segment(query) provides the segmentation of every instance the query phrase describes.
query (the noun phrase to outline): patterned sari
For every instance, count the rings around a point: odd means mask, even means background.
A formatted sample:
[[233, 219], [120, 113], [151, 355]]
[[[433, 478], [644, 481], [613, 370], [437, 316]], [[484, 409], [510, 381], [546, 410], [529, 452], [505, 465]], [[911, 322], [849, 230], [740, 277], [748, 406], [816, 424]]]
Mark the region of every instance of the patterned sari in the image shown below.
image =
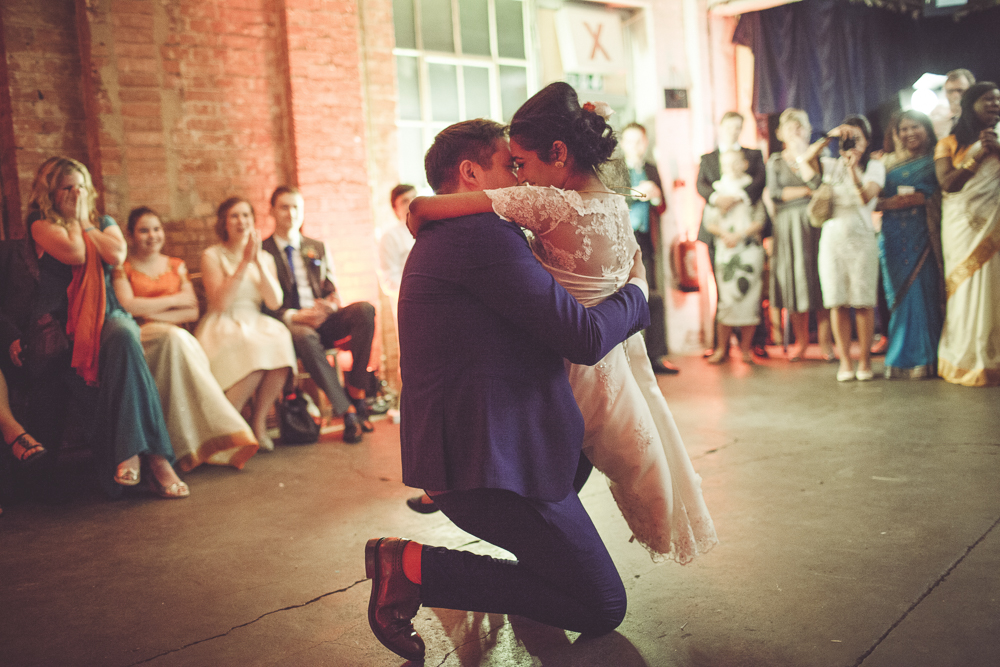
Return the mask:
[[[957, 193], [944, 193], [942, 213], [942, 241], [947, 299], [946, 316], [939, 349], [938, 373], [947, 381], [968, 386], [990, 386], [1000, 384], [1000, 232], [1000, 158], [990, 154], [984, 160], [975, 175]], [[941, 140], [937, 151], [939, 158], [943, 146], [953, 135]]]
[[940, 223], [938, 189], [933, 156], [929, 154], [902, 162], [893, 162], [890, 155], [886, 161], [888, 169], [882, 196], [886, 198], [897, 195], [900, 186], [907, 186], [924, 195], [928, 203], [908, 208], [884, 210], [879, 241], [880, 264], [888, 305], [891, 311], [889, 326], [889, 345], [885, 356], [886, 377], [927, 377], [936, 374], [938, 345], [942, 324], [940, 277], [937, 256], [932, 240], [939, 231]]

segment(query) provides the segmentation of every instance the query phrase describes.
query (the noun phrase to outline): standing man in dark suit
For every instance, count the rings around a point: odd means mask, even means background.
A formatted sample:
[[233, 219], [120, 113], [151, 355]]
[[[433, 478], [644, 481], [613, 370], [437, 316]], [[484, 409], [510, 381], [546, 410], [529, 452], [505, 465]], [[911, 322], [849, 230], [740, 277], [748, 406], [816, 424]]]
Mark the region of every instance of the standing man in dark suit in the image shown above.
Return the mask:
[[[718, 194], [713, 191], [713, 184], [721, 178], [720, 156], [723, 152], [738, 150], [742, 152], [747, 162], [747, 173], [753, 179], [746, 189], [751, 205], [755, 205], [761, 198], [765, 185], [766, 174], [763, 156], [760, 150], [746, 148], [739, 146], [739, 138], [744, 122], [743, 116], [736, 111], [728, 111], [723, 116], [718, 127], [718, 145], [715, 151], [702, 155], [697, 181], [697, 190], [707, 203], [715, 205], [723, 214], [739, 202], [738, 198]], [[763, 316], [753, 338], [753, 353], [760, 357], [766, 358], [768, 354], [765, 348], [767, 337], [765, 320]], [[708, 246], [710, 262], [714, 272], [715, 237], [705, 227], [704, 212], [697, 240], [704, 242]], [[716, 341], [715, 348], [721, 344], [728, 345], [730, 341]], [[715, 350], [706, 350], [705, 357], [710, 356]]]
[[666, 287], [660, 283], [666, 277], [661, 266], [662, 255], [660, 217], [666, 211], [666, 203], [662, 190], [662, 184], [656, 165], [646, 160], [648, 140], [644, 126], [638, 123], [630, 123], [622, 130], [620, 143], [629, 172], [631, 188], [646, 198], [628, 198], [632, 228], [641, 251], [650, 291], [649, 306], [651, 323], [644, 336], [647, 353], [656, 374], [677, 374], [680, 370], [665, 358], [668, 352], [664, 299]]
[[[373, 428], [369, 420], [365, 396], [375, 390], [374, 376], [367, 370], [374, 334], [375, 307], [365, 301], [343, 306], [336, 290], [332, 264], [321, 241], [302, 236], [301, 229], [304, 218], [304, 201], [298, 189], [290, 186], [280, 186], [271, 196], [271, 214], [275, 221], [275, 233], [263, 242], [262, 248], [274, 257], [279, 281], [284, 295], [282, 307], [276, 311], [264, 311], [285, 323], [291, 332], [296, 354], [317, 385], [326, 395], [335, 414], [344, 418], [344, 441], [353, 444], [362, 441], [362, 431], [370, 432]], [[352, 369], [345, 373], [346, 388], [341, 386], [335, 370], [327, 360], [326, 350], [349, 337], [345, 346], [353, 355]]]
[[[365, 551], [366, 570], [373, 583], [368, 620], [378, 640], [402, 657], [422, 662], [425, 645], [411, 624], [419, 606], [517, 614], [564, 629], [594, 634], [612, 631], [625, 616], [625, 589], [605, 546], [574, 489], [585, 426], [568, 381], [564, 360], [593, 365], [617, 344], [648, 324], [644, 271], [637, 260], [629, 284], [595, 308], [585, 309], [540, 266], [519, 227], [489, 212], [424, 226], [418, 235], [403, 274], [399, 304], [401, 358], [403, 376], [401, 440], [404, 484], [426, 490], [444, 514], [462, 529], [516, 555], [514, 562], [392, 538], [370, 539]], [[456, 124], [439, 133], [424, 159], [429, 184], [440, 194], [515, 186], [511, 155], [501, 124], [479, 119]]]

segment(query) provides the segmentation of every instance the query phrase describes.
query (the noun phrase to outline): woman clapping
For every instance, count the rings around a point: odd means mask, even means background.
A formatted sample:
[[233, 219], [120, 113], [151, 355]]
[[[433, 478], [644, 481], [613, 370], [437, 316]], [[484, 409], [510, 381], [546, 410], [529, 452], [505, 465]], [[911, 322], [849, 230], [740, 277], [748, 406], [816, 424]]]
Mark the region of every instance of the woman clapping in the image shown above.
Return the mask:
[[208, 306], [208, 311], [197, 328], [196, 335], [209, 358], [212, 372], [234, 407], [240, 412], [252, 398], [251, 429], [264, 451], [272, 451], [274, 446], [266, 430], [266, 417], [271, 406], [279, 396], [296, 360], [290, 333], [285, 325], [261, 312], [261, 303], [274, 310], [282, 305], [282, 294], [273, 257], [261, 249], [261, 241], [255, 226], [254, 209], [248, 200], [233, 196], [219, 206], [215, 230], [221, 242], [206, 249], [203, 254], [201, 265]]

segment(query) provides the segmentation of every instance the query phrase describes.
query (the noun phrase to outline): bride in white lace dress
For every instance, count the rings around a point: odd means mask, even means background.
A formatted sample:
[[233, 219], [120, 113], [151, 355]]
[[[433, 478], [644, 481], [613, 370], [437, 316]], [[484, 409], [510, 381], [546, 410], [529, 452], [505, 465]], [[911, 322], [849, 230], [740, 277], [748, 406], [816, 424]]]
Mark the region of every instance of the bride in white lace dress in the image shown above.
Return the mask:
[[[624, 197], [608, 190], [598, 177], [596, 167], [609, 160], [617, 142], [605, 119], [590, 104], [581, 109], [575, 91], [565, 83], [553, 83], [531, 98], [514, 116], [510, 130], [511, 151], [522, 186], [481, 192], [417, 198], [411, 205], [409, 225], [414, 232], [424, 222], [491, 210], [532, 232], [532, 249], [543, 266], [584, 306], [595, 306], [626, 283], [637, 247]], [[607, 476], [612, 493], [634, 535], [657, 562], [669, 558], [683, 564], [718, 543], [714, 526], [701, 494], [701, 479], [694, 471], [671, 413], [659, 388], [640, 333], [635, 334], [593, 367], [567, 363], [570, 382], [585, 421], [584, 452], [597, 469]]]

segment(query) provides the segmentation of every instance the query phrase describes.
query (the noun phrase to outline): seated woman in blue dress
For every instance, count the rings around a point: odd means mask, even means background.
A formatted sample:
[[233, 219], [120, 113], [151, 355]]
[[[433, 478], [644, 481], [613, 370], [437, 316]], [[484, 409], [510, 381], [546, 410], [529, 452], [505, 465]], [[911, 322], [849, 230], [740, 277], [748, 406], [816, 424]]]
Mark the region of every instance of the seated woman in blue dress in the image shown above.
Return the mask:
[[136, 322], [120, 307], [111, 284], [111, 268], [121, 264], [127, 253], [125, 240], [113, 218], [98, 215], [95, 207], [96, 195], [88, 169], [81, 163], [67, 157], [52, 157], [41, 165], [34, 181], [27, 222], [38, 260], [39, 282], [32, 319], [36, 321], [49, 313], [72, 338], [72, 367], [87, 384], [98, 387], [97, 407], [90, 439], [97, 461], [101, 485], [110, 497], [121, 496], [122, 486], [134, 486], [140, 482], [140, 462], [146, 462], [149, 487], [163, 498], [186, 498], [190, 491], [173, 470], [174, 456], [164, 420], [157, 389], [146, 364]]
[[893, 130], [896, 137], [895, 151], [885, 157], [886, 179], [879, 200], [879, 208], [883, 211], [879, 247], [880, 265], [890, 313], [888, 344], [885, 360], [885, 378], [920, 378], [936, 375], [937, 351], [943, 320], [941, 279], [940, 212], [940, 197], [933, 156], [936, 139], [930, 117], [916, 110], [906, 110], [897, 117]]

